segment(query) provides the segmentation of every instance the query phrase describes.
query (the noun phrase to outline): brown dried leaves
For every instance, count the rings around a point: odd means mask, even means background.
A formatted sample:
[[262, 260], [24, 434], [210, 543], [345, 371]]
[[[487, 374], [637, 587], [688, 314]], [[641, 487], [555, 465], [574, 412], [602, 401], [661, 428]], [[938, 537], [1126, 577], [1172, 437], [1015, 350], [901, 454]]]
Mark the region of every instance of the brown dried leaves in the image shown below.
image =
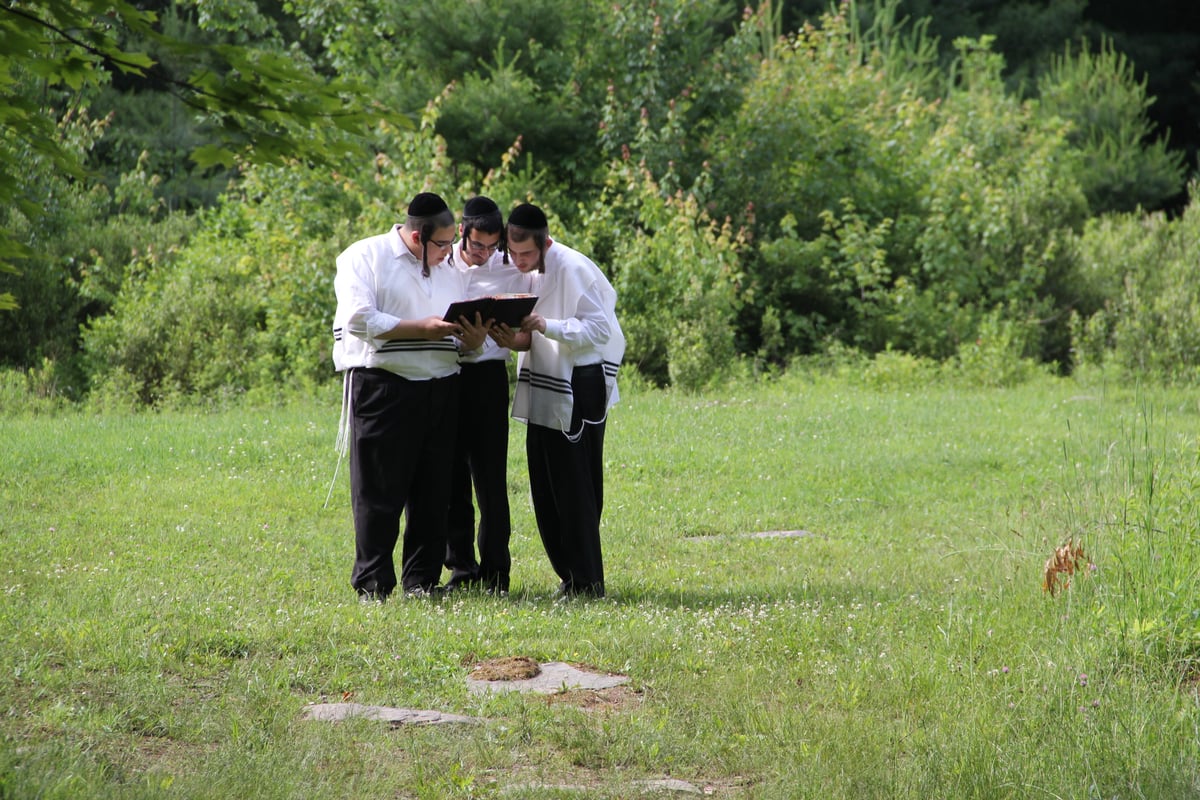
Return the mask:
[[1072, 537], [1064, 544], [1059, 546], [1045, 563], [1043, 581], [1043, 590], [1047, 592], [1053, 597], [1059, 588], [1065, 589], [1069, 588], [1071, 576], [1078, 570], [1082, 570], [1088, 563], [1081, 544], [1075, 544]]

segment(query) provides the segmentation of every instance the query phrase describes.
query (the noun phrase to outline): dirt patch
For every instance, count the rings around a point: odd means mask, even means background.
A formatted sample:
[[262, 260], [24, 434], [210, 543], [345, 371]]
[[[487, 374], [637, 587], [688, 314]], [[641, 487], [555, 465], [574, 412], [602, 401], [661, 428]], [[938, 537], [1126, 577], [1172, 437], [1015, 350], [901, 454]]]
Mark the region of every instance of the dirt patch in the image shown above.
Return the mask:
[[481, 662], [474, 667], [469, 676], [472, 680], [483, 681], [516, 681], [532, 679], [541, 673], [541, 667], [535, 659], [523, 656], [511, 656], [492, 659]]
[[547, 705], [565, 704], [575, 706], [587, 711], [621, 712], [636, 707], [642, 703], [642, 694], [625, 686], [618, 686], [605, 689], [589, 690], [573, 689], [546, 695], [545, 700]]

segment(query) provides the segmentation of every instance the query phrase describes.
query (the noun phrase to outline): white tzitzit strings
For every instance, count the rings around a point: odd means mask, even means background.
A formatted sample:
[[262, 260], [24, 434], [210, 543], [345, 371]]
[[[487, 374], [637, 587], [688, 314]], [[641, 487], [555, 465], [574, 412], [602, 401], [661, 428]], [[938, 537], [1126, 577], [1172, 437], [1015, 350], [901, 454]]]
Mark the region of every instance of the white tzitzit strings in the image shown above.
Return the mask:
[[343, 374], [343, 394], [335, 448], [338, 452], [338, 456], [333, 477], [323, 507], [327, 509], [339, 472], [341, 463], [348, 449], [349, 443], [350, 426], [351, 384], [350, 377], [353, 370], [346, 370]]

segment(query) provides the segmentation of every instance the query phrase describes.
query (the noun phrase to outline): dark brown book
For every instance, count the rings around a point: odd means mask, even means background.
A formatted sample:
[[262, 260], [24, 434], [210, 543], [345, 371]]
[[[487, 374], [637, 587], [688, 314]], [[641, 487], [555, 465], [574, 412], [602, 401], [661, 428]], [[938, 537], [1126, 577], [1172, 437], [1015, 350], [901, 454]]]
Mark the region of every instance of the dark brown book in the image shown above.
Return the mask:
[[538, 298], [535, 294], [501, 294], [476, 298], [452, 303], [443, 317], [444, 321], [458, 323], [460, 315], [474, 322], [474, 316], [477, 311], [482, 321], [494, 320], [494, 324], [506, 324], [512, 328], [519, 328], [521, 322], [532, 310]]

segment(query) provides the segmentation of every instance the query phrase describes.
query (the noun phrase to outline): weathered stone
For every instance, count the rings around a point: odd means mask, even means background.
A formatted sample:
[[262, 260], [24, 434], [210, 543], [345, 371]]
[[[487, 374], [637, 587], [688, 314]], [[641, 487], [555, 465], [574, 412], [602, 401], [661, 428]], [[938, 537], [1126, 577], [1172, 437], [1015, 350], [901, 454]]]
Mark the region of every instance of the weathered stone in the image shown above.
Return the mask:
[[647, 780], [634, 782], [635, 784], [650, 790], [658, 790], [694, 794], [702, 794], [704, 793], [700, 788], [689, 782], [677, 779], [660, 779], [656, 780]]
[[762, 539], [769, 538], [803, 538], [815, 536], [811, 531], [802, 530], [784, 530], [756, 532], [745, 535], [749, 538], [758, 538]]
[[406, 725], [424, 725], [458, 723], [475, 723], [480, 721], [472, 717], [429, 710], [419, 710], [368, 705], [342, 702], [314, 704], [307, 706], [303, 713], [304, 718], [314, 720], [335, 722], [353, 718], [362, 718], [384, 722], [394, 727]]
[[581, 670], [562, 662], [551, 662], [540, 665], [540, 672], [532, 678], [517, 680], [478, 680], [468, 677], [467, 682], [469, 691], [474, 694], [511, 691], [530, 692], [549, 694], [572, 689], [607, 689], [627, 683], [629, 679], [625, 676], [603, 674]]
[[[737, 538], [767, 539], [786, 538], [806, 538], [819, 536], [820, 535], [803, 529], [787, 530], [764, 531], [736, 534]], [[689, 541], [696, 541], [715, 540], [725, 538], [721, 535], [712, 534], [684, 537]]]

